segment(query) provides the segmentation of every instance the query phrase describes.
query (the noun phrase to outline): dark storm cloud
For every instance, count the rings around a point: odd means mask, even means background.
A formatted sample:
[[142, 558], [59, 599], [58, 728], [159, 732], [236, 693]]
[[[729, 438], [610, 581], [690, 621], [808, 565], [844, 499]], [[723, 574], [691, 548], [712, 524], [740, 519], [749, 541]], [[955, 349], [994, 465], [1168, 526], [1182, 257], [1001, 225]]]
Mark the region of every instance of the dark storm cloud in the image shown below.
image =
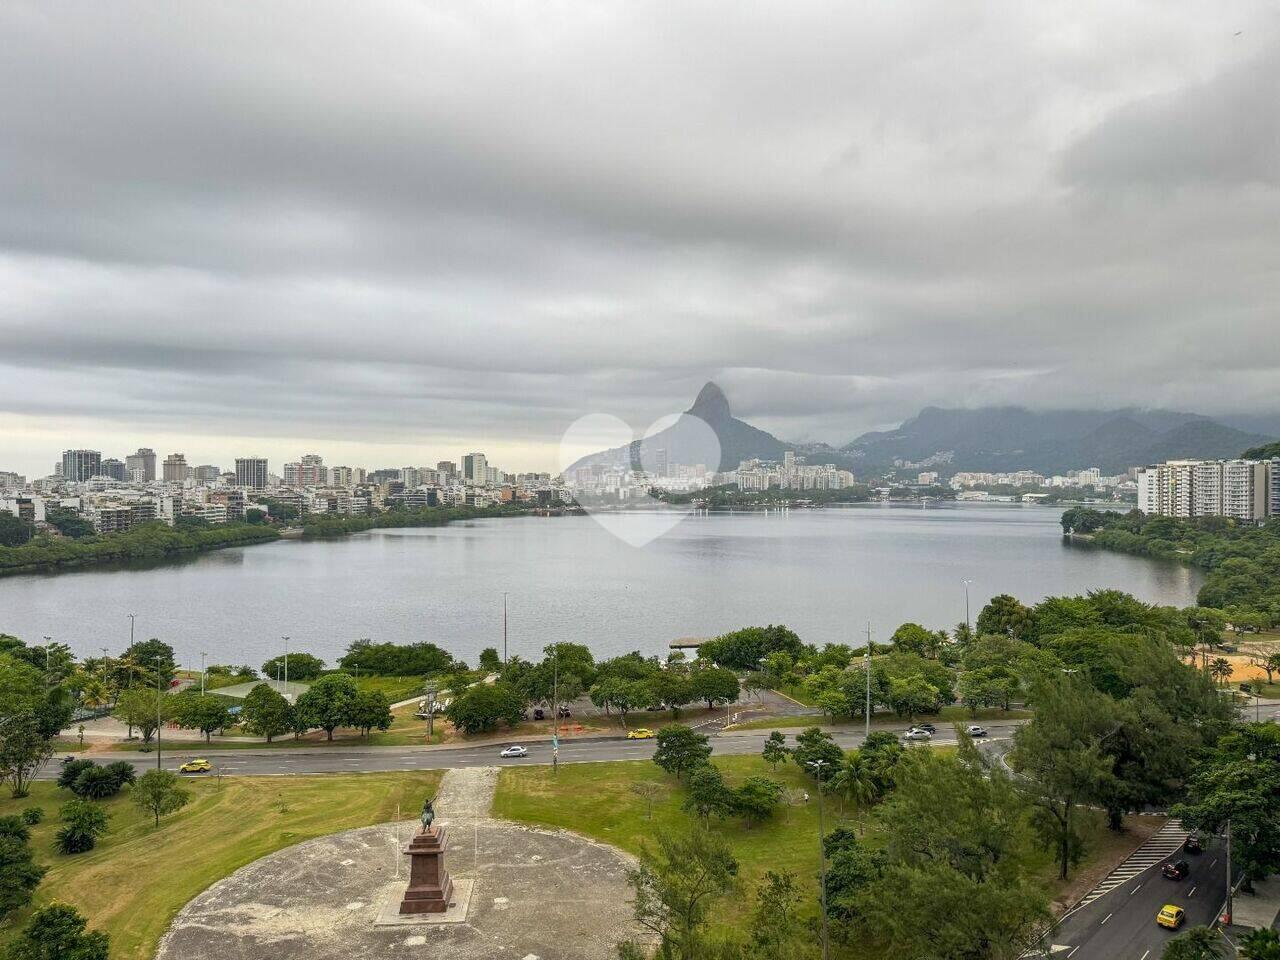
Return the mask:
[[476, 437], [528, 446], [531, 466], [581, 412], [607, 410], [642, 422], [686, 404], [705, 378], [720, 380], [738, 412], [787, 437], [839, 441], [932, 404], [1141, 405], [1217, 410], [1278, 410], [1274, 303], [1280, 290], [1280, 189], [1274, 92], [1280, 80], [1280, 22], [1263, 4], [1034, 5], [662, 4], [309, 4], [6, 4], [0, 15], [0, 415], [21, 418], [23, 440], [0, 445], [5, 461], [38, 472], [74, 421], [78, 443], [92, 443], [92, 427], [352, 442]]

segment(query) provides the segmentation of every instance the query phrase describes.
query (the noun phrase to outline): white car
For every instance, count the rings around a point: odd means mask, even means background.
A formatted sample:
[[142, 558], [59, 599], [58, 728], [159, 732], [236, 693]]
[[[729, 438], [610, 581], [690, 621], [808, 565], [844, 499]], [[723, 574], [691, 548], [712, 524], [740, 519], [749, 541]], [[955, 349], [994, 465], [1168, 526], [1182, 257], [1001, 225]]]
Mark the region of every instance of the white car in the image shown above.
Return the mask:
[[904, 739], [911, 741], [930, 741], [933, 737], [928, 731], [916, 728], [911, 728], [904, 735]]
[[983, 727], [979, 725], [969, 725], [966, 729], [966, 733], [971, 737], [984, 737], [988, 736], [988, 731]]
[[505, 758], [520, 758], [528, 756], [528, 752], [525, 747], [518, 745], [505, 747], [500, 753], [500, 757]]

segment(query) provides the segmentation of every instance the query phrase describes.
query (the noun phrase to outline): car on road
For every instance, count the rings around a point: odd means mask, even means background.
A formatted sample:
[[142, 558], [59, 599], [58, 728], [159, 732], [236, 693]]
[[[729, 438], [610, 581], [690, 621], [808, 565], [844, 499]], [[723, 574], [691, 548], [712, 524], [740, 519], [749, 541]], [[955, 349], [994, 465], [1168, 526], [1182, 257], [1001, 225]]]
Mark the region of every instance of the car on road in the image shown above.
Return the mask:
[[518, 745], [513, 745], [505, 748], [500, 752], [500, 757], [505, 758], [520, 758], [528, 756], [528, 752], [525, 747]]
[[1202, 852], [1203, 848], [1201, 838], [1195, 834], [1190, 834], [1185, 840], [1183, 844], [1183, 850], [1188, 853], [1197, 854]]
[[926, 730], [918, 728], [911, 728], [903, 736], [904, 739], [910, 741], [928, 741], [932, 739], [932, 734]]
[[1163, 927], [1176, 930], [1181, 926], [1185, 919], [1185, 912], [1181, 907], [1170, 904], [1165, 904], [1158, 913], [1156, 919], [1157, 924]]
[[201, 758], [195, 758], [184, 763], [179, 767], [179, 771], [183, 773], [189, 773], [210, 772], [212, 769], [212, 764], [207, 759]]
[[654, 732], [650, 729], [646, 728], [638, 728], [627, 731], [626, 738], [630, 740], [649, 739], [655, 736]]
[[988, 731], [983, 727], [979, 725], [970, 725], [966, 727], [966, 734], [972, 737], [988, 737]]
[[917, 724], [915, 729], [923, 730], [931, 734], [931, 735], [936, 733], [936, 728], [932, 723], [926, 722], [925, 723]]
[[1167, 879], [1178, 881], [1185, 879], [1189, 873], [1189, 863], [1185, 860], [1172, 861], [1164, 864], [1162, 868], [1162, 875]]

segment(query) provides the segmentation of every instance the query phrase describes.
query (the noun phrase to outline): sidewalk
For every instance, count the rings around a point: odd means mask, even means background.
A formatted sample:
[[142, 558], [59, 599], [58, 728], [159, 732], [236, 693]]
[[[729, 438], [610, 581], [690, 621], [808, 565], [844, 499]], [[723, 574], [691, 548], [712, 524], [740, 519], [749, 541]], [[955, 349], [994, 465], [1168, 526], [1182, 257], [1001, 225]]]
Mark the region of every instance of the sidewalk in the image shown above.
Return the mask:
[[1263, 881], [1254, 881], [1255, 894], [1236, 893], [1233, 902], [1232, 927], [1249, 929], [1273, 927], [1280, 913], [1280, 878], [1273, 877]]

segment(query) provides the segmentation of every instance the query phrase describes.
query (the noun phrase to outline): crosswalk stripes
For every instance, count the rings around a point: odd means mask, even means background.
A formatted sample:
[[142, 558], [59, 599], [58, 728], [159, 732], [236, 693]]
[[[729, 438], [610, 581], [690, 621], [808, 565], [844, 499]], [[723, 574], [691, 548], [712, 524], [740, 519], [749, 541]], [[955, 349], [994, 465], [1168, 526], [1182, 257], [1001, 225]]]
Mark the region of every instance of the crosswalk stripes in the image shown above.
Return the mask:
[[1181, 821], [1171, 819], [1166, 823], [1084, 897], [1071, 912], [1085, 907], [1146, 870], [1164, 861], [1181, 848], [1188, 834]]

